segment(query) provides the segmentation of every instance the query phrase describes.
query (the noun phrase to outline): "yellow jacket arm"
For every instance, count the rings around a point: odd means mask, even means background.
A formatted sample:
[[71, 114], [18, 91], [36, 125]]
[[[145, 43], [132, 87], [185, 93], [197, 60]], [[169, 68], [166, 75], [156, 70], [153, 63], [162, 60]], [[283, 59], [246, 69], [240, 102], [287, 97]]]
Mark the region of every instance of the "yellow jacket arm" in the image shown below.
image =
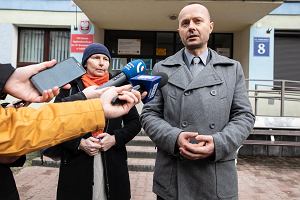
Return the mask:
[[0, 108], [0, 156], [11, 156], [22, 155], [45, 147], [52, 146], [57, 144], [80, 136], [88, 132], [96, 130], [103, 129], [105, 125], [105, 119], [103, 110], [99, 99], [92, 99], [92, 100], [47, 104], [37, 109], [26, 107], [17, 109], [13, 108]]

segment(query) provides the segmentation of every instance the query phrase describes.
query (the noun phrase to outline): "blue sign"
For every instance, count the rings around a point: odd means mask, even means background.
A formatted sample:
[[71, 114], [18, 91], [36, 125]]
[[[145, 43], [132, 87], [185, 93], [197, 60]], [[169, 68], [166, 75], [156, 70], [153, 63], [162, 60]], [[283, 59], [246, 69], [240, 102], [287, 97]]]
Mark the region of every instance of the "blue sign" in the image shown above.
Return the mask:
[[270, 42], [270, 38], [266, 37], [254, 37], [254, 56], [269, 56]]

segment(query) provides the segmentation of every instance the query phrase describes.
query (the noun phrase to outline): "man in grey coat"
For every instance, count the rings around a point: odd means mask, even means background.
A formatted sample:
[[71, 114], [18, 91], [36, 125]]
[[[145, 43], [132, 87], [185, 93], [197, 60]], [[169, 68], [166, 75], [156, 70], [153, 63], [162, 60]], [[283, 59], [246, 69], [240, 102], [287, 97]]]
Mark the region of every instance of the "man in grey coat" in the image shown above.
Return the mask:
[[155, 65], [153, 70], [166, 73], [169, 78], [167, 84], [159, 90], [153, 100], [145, 104], [141, 116], [142, 125], [145, 131], [157, 146], [157, 153], [153, 184], [153, 190], [159, 200], [167, 200], [238, 199], [238, 186], [237, 172], [235, 164], [236, 152], [248, 135], [253, 127], [255, 120], [247, 94], [242, 68], [239, 62], [219, 55], [207, 46], [209, 36], [213, 29], [213, 23], [210, 19], [209, 11], [201, 4], [191, 4], [183, 8], [178, 16], [179, 24], [178, 32], [185, 47], [174, 55], [169, 57]]

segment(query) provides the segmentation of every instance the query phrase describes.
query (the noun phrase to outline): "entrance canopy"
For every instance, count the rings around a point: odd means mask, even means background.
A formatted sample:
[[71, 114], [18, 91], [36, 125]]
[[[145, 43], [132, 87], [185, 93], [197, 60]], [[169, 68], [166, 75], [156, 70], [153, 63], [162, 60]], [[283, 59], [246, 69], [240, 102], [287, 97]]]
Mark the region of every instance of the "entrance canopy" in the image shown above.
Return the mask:
[[[126, 30], [141, 30], [164, 31], [174, 31], [178, 28], [177, 16], [182, 7], [193, 1], [157, 0], [73, 0], [95, 25], [96, 27], [105, 29]], [[282, 4], [282, 1], [276, 0], [236, 0], [232, 1], [214, 0], [209, 1], [199, 1], [209, 9], [212, 19], [215, 23], [215, 32], [234, 32], [242, 30], [249, 26], [268, 14], [274, 9]]]

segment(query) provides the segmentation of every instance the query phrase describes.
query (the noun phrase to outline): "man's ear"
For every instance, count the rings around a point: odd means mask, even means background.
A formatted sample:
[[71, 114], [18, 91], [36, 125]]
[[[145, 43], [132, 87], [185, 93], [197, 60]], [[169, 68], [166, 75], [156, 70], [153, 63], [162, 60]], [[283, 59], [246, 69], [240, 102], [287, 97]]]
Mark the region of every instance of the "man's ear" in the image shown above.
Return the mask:
[[214, 22], [210, 22], [210, 33], [212, 33], [214, 26]]

